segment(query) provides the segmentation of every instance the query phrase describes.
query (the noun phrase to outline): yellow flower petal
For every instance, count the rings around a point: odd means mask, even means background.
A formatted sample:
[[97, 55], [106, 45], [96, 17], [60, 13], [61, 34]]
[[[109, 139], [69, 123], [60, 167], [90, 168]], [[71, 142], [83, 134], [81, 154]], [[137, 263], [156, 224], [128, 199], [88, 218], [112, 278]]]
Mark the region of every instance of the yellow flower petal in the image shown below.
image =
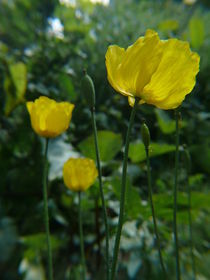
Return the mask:
[[142, 91], [145, 85], [150, 81], [151, 77], [156, 70], [160, 62], [162, 55], [163, 51], [161, 45], [162, 45], [160, 41], [157, 33], [149, 29], [144, 37], [140, 37], [135, 44], [131, 46], [127, 49], [124, 57], [121, 63], [119, 71], [122, 79], [126, 81], [127, 91], [132, 92], [133, 96], [137, 96], [141, 98]]
[[191, 51], [188, 43], [176, 39], [164, 40], [160, 40], [157, 33], [148, 29], [144, 37], [140, 37], [132, 46], [128, 47], [125, 51], [117, 46], [110, 46], [107, 51], [106, 56], [106, 63], [108, 80], [115, 90], [128, 97], [129, 104], [133, 107], [134, 99], [136, 96], [140, 98], [140, 104], [147, 103], [163, 109], [173, 109], [179, 106], [187, 94], [191, 92], [195, 84], [195, 77], [199, 70], [199, 56]]
[[[134, 97], [130, 97], [129, 95], [128, 100], [129, 104], [132, 108], [133, 107], [135, 102], [135, 98]], [[139, 102], [139, 105], [146, 103], [145, 102], [142, 98]]]
[[141, 98], [142, 89], [150, 80], [152, 75], [158, 66], [162, 55], [162, 48], [160, 47], [161, 43], [157, 33], [151, 30], [148, 30], [145, 37], [140, 37], [132, 46], [128, 47], [125, 51], [117, 46], [110, 46], [106, 54], [106, 62], [108, 77], [109, 82], [116, 90], [124, 95], [131, 96], [137, 96]]
[[27, 102], [27, 108], [30, 115], [31, 121], [32, 126], [35, 132], [41, 136], [46, 137], [51, 137], [49, 138], [55, 137], [59, 135], [68, 129], [71, 118], [74, 105], [70, 103], [66, 102], [61, 102], [59, 103], [55, 101], [44, 96], [42, 96], [34, 101], [36, 102]]
[[125, 54], [125, 50], [124, 49], [114, 45], [113, 46], [109, 46], [109, 47], [106, 54], [106, 65], [108, 77], [109, 82], [115, 90], [123, 94], [124, 95], [131, 95], [130, 93], [126, 91], [124, 82], [121, 78], [119, 74], [119, 67], [122, 59]]
[[98, 171], [97, 170], [94, 162], [92, 159], [84, 158], [71, 158], [64, 164], [63, 169], [64, 184], [71, 190], [74, 191], [84, 191], [88, 189], [94, 182], [98, 175]]
[[195, 77], [199, 70], [199, 65], [200, 57], [195, 53], [191, 52], [190, 48], [188, 43], [180, 41], [176, 39], [171, 39], [164, 42], [164, 50], [162, 58], [160, 63], [156, 71], [153, 75], [150, 82], [144, 88], [143, 93], [144, 99], [146, 103], [154, 105], [159, 108], [164, 109], [173, 109], [179, 106], [182, 102], [187, 94], [191, 92], [196, 82]]

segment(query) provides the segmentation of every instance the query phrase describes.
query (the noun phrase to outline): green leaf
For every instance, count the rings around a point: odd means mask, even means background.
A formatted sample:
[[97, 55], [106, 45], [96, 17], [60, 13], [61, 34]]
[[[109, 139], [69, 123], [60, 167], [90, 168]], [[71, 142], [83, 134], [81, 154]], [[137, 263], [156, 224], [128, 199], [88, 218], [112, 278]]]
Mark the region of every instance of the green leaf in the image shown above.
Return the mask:
[[[120, 134], [117, 134], [111, 131], [98, 131], [98, 138], [99, 148], [101, 160], [105, 162], [113, 159], [117, 153], [121, 150], [122, 144], [122, 138]], [[95, 152], [94, 136], [92, 135], [81, 142], [78, 146], [83, 155], [87, 157], [91, 158], [95, 160], [96, 159]]]
[[[167, 193], [167, 194], [163, 193], [165, 194], [155, 194], [153, 195], [153, 199], [155, 207], [156, 212], [158, 217], [162, 217], [166, 220], [172, 220], [173, 214], [173, 197], [172, 195]], [[205, 209], [209, 209], [210, 201], [210, 194], [207, 193], [207, 194], [199, 192], [191, 192], [191, 203], [192, 213], [194, 218], [196, 217], [200, 210]], [[177, 200], [177, 205], [179, 221], [182, 222], [188, 221], [188, 197], [187, 193], [183, 192], [179, 192]]]
[[198, 49], [203, 45], [204, 39], [204, 24], [202, 19], [198, 18], [192, 17], [189, 23], [190, 35], [190, 39], [192, 47]]
[[167, 113], [162, 110], [158, 109], [155, 109], [155, 113], [157, 118], [158, 124], [160, 128], [163, 133], [168, 134], [173, 133], [176, 129], [176, 127], [175, 120], [173, 120], [169, 117]]
[[[171, 119], [167, 113], [162, 110], [158, 109], [155, 109], [155, 113], [157, 118], [158, 124], [161, 130], [164, 134], [170, 134], [176, 131], [176, 125], [175, 120]], [[184, 121], [182, 121], [181, 124], [181, 128], [185, 127], [188, 124]]]
[[8, 65], [8, 74], [5, 79], [4, 84], [4, 88], [6, 93], [5, 104], [5, 114], [7, 115], [18, 105], [24, 101], [24, 97], [26, 92], [27, 78], [27, 70], [25, 64], [21, 62], [19, 62], [15, 64]]
[[63, 94], [64, 94], [69, 97], [70, 102], [71, 101], [75, 101], [77, 97], [77, 95], [74, 89], [73, 83], [72, 82], [70, 78], [67, 74], [63, 73], [59, 75], [59, 82], [60, 88]]
[[[142, 204], [142, 199], [141, 201], [140, 195], [137, 189], [131, 185], [131, 183], [129, 179], [128, 178], [126, 185], [127, 185], [125, 203], [125, 214], [127, 219], [137, 219], [142, 212], [143, 211], [145, 211], [145, 209], [143, 210], [141, 209], [145, 208]], [[112, 189], [118, 200], [120, 200], [121, 192], [121, 180], [118, 178], [113, 178], [108, 184], [112, 186]]]
[[16, 95], [19, 100], [23, 100], [26, 89], [27, 79], [27, 69], [25, 64], [21, 62], [18, 62], [18, 63], [10, 65], [9, 70], [10, 68], [10, 73], [16, 89]]
[[168, 19], [170, 20], [165, 20], [160, 22], [158, 26], [158, 28], [162, 31], [174, 31], [178, 29], [179, 28], [179, 24], [177, 20], [176, 20]]
[[[38, 255], [42, 253], [47, 251], [46, 234], [44, 233], [36, 233], [38, 234], [34, 234], [22, 237], [21, 240], [24, 245], [27, 246], [27, 249], [26, 249], [24, 254], [27, 259], [33, 259]], [[51, 234], [50, 237], [52, 248], [52, 250], [55, 250], [65, 245], [66, 240], [62, 239], [56, 237]]]
[[[145, 148], [143, 142], [139, 141], [138, 142], [132, 143], [130, 144], [129, 157], [131, 160], [131, 161], [135, 163], [144, 161], [146, 158]], [[173, 145], [168, 144], [164, 143], [151, 143], [149, 151], [150, 157], [154, 157], [158, 156], [171, 152], [175, 151], [175, 146]]]

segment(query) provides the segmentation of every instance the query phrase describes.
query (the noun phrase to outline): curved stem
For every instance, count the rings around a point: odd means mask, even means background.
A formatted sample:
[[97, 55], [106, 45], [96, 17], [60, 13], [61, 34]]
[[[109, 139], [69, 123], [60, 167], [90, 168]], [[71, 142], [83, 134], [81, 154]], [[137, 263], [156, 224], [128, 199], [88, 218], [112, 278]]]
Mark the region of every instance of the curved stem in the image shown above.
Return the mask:
[[139, 99], [137, 98], [136, 97], [134, 106], [132, 110], [128, 127], [127, 131], [125, 147], [123, 163], [122, 180], [121, 190], [120, 205], [120, 210], [118, 224], [114, 248], [114, 253], [112, 265], [111, 274], [111, 280], [115, 280], [115, 275], [117, 263], [117, 260], [119, 251], [121, 234], [123, 224], [124, 214], [125, 203], [126, 187], [127, 164], [128, 158], [129, 144], [131, 131], [132, 125], [133, 125], [135, 116], [138, 106]]
[[107, 280], [111, 279], [110, 278], [110, 268], [109, 249], [109, 230], [107, 213], [104, 195], [102, 183], [102, 173], [100, 161], [100, 156], [98, 144], [97, 130], [95, 118], [95, 108], [92, 108], [91, 112], [92, 118], [92, 125], [94, 133], [94, 137], [96, 156], [97, 165], [99, 176], [99, 188], [102, 204], [104, 221], [105, 225], [106, 244], [106, 264]]
[[155, 212], [153, 203], [152, 194], [151, 174], [150, 162], [149, 153], [149, 149], [145, 147], [146, 152], [147, 164], [147, 170], [148, 184], [149, 196], [151, 207], [151, 208], [153, 219], [154, 228], [156, 239], [158, 250], [159, 258], [163, 274], [164, 278], [165, 280], [166, 278], [166, 273], [163, 261], [161, 250], [160, 242], [157, 225], [156, 220]]
[[84, 245], [83, 230], [82, 221], [81, 204], [81, 193], [79, 190], [78, 195], [79, 204], [78, 207], [78, 211], [79, 227], [80, 241], [80, 245], [81, 259], [83, 274], [83, 278], [81, 279], [85, 280], [86, 276], [86, 265], [85, 260]]
[[187, 174], [187, 183], [188, 199], [188, 212], [189, 226], [189, 230], [190, 244], [190, 248], [192, 264], [193, 276], [193, 280], [196, 280], [196, 271], [195, 260], [193, 252], [193, 238], [192, 225], [191, 208], [191, 189], [189, 183], [189, 174]]
[[177, 196], [178, 178], [178, 174], [179, 156], [179, 116], [178, 109], [175, 110], [176, 124], [176, 142], [175, 161], [175, 168], [174, 187], [174, 201], [173, 220], [174, 239], [175, 245], [176, 264], [176, 279], [179, 280], [181, 279], [180, 272], [179, 253], [178, 232], [177, 234]]
[[53, 280], [53, 271], [52, 258], [52, 254], [50, 238], [49, 220], [48, 207], [47, 188], [47, 182], [48, 166], [47, 159], [48, 143], [49, 141], [47, 137], [46, 140], [44, 157], [44, 163], [43, 182], [43, 191], [44, 209], [44, 217], [46, 234], [47, 242], [48, 261], [48, 268], [49, 280]]

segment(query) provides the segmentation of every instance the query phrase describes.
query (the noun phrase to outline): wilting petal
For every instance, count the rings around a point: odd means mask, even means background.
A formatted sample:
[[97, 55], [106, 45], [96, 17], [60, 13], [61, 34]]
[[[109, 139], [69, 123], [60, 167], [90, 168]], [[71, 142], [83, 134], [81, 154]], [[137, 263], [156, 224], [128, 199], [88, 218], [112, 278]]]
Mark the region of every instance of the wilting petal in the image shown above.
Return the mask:
[[196, 82], [195, 77], [199, 70], [199, 63], [200, 59], [198, 55], [190, 50], [188, 42], [183, 42], [176, 39], [171, 39], [167, 41], [163, 41], [164, 45], [164, 50], [162, 58], [160, 63], [156, 71], [153, 75], [149, 84], [144, 87], [143, 92], [144, 99], [146, 103], [154, 105], [159, 108], [164, 109], [173, 109], [179, 106], [182, 102], [187, 94], [191, 92]]

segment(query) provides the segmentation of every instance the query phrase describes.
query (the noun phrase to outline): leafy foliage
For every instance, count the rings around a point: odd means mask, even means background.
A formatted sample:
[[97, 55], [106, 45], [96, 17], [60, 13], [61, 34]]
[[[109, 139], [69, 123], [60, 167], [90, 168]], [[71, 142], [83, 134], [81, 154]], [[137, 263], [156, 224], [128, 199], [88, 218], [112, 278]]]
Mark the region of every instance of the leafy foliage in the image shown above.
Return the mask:
[[[62, 165], [68, 157], [87, 156], [95, 159], [91, 120], [91, 115], [80, 89], [80, 83], [83, 68], [87, 69], [94, 82], [96, 90], [96, 116], [100, 151], [103, 164], [103, 183], [109, 218], [111, 242], [115, 236], [121, 184], [122, 150], [130, 112], [127, 99], [113, 92], [107, 81], [104, 60], [104, 55], [109, 44], [117, 44], [123, 47], [129, 46], [149, 28], [157, 29], [161, 38], [176, 37], [190, 42], [192, 49], [198, 52], [201, 57], [201, 66], [196, 87], [182, 105], [179, 182], [178, 210], [180, 249], [181, 253], [183, 279], [191, 279], [192, 273], [190, 259], [188, 226], [187, 175], [182, 145], [186, 143], [192, 158], [192, 169], [189, 175], [189, 183], [192, 190], [192, 205], [194, 248], [198, 276], [203, 279], [210, 279], [209, 268], [210, 259], [209, 250], [209, 204], [210, 113], [209, 77], [210, 63], [210, 21], [209, 2], [203, 0], [192, 6], [187, 6], [179, 1], [112, 0], [108, 6], [94, 4], [84, 0], [77, 0], [75, 5], [56, 0], [44, 1], [11, 0], [0, 2], [0, 159], [0, 250], [0, 274], [2, 280], [35, 279], [46, 279], [46, 254], [44, 236], [42, 190], [43, 142], [32, 131], [24, 102], [45, 95], [58, 100], [65, 100], [76, 104], [69, 132], [63, 137], [54, 140], [50, 143], [48, 158], [50, 167], [49, 180], [49, 201], [50, 225], [52, 236], [55, 280], [79, 279], [81, 275], [77, 213], [77, 196], [64, 187], [62, 176]], [[132, 134], [129, 157], [125, 222], [122, 239], [122, 248], [120, 256], [119, 279], [160, 279], [161, 272], [158, 264], [147, 187], [145, 152], [140, 137], [141, 118], [145, 118], [151, 134], [152, 143], [150, 150], [154, 199], [165, 262], [171, 279], [175, 279], [172, 230], [172, 207], [174, 176], [174, 137], [175, 125], [173, 112], [158, 110], [143, 104], [137, 114]], [[85, 244], [88, 272], [91, 279], [104, 279], [104, 231], [102, 210], [97, 183], [82, 196]], [[53, 25], [56, 19], [60, 24], [58, 32]]]

